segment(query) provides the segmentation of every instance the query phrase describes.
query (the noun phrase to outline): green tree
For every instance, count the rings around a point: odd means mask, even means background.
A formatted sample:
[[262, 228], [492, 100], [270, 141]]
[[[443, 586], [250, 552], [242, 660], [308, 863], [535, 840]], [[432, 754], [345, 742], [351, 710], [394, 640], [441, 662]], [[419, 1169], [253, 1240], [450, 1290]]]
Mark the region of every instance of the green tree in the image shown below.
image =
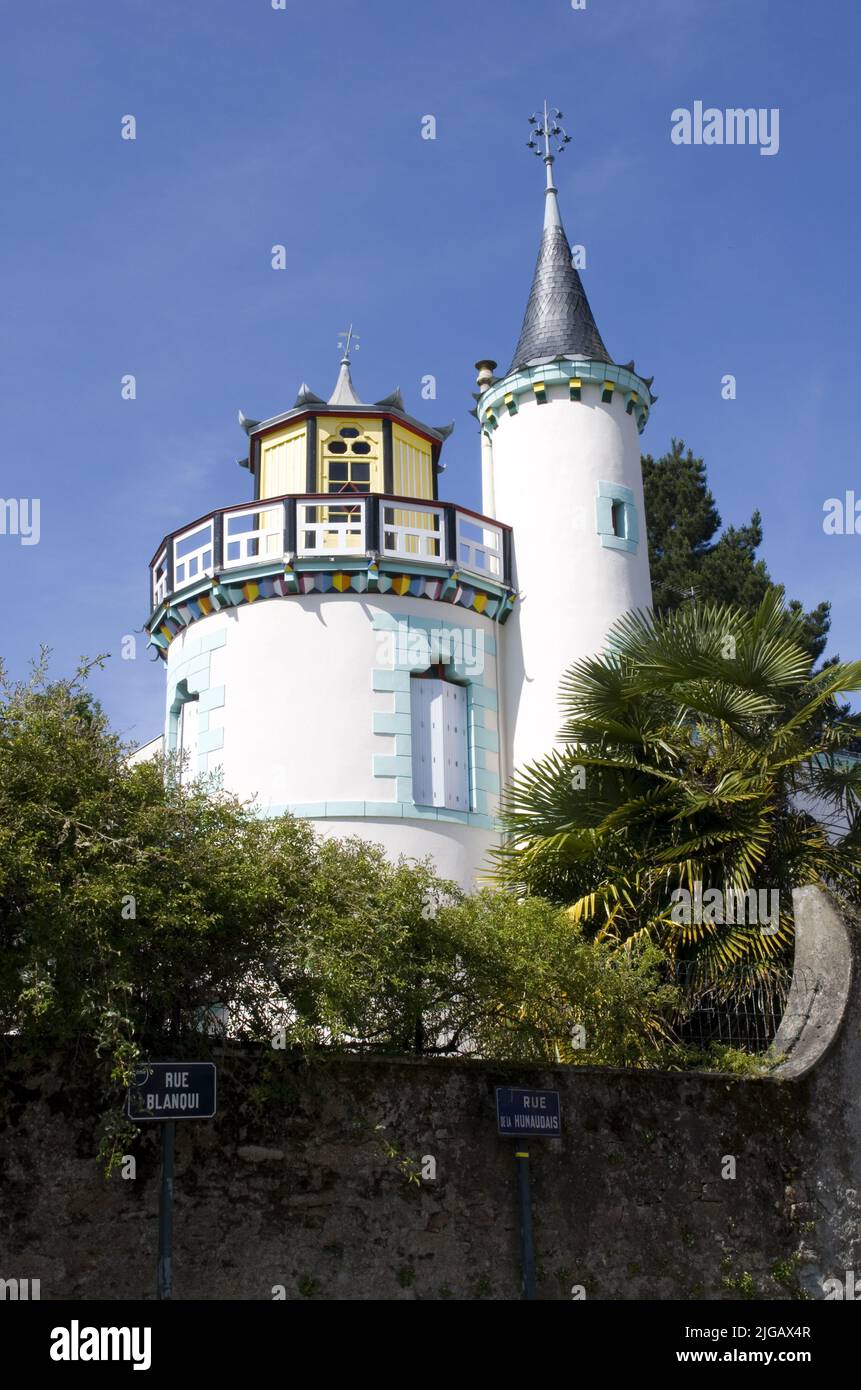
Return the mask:
[[28, 683], [0, 685], [0, 1027], [61, 1046], [92, 1038], [122, 1076], [139, 1053], [167, 1036], [176, 1047], [199, 1032], [214, 1004], [230, 1007], [246, 1032], [261, 1034], [268, 1015], [273, 927], [299, 924], [316, 870], [314, 839], [307, 824], [289, 819], [265, 822], [230, 797], [209, 793], [203, 785], [182, 786], [157, 761], [128, 768], [125, 749], [86, 689], [87, 666], [69, 680], [48, 682], [44, 662]]
[[572, 1028], [586, 1025], [587, 1041], [574, 1060], [640, 1061], [657, 1053], [666, 998], [651, 951], [622, 964], [579, 935], [554, 905], [489, 893], [470, 899], [423, 864], [389, 862], [380, 848], [358, 840], [319, 839], [307, 822], [286, 816], [268, 820], [206, 782], [187, 782], [158, 760], [129, 766], [127, 752], [87, 690], [88, 666], [68, 680], [50, 680], [43, 662], [26, 683], [0, 679], [0, 1031], [31, 1046], [100, 1056], [115, 1098], [140, 1057], [204, 1055], [226, 1026], [231, 1040], [277, 1041], [307, 1056], [334, 1050], [431, 1056], [461, 1052], [549, 1061], [571, 1049]]
[[[775, 586], [764, 561], [755, 557], [763, 538], [760, 512], [754, 512], [747, 526], [727, 528], [720, 536], [721, 519], [707, 481], [705, 463], [679, 440], [673, 438], [669, 452], [657, 460], [648, 454], [642, 460], [654, 608], [671, 613], [687, 600], [695, 598], [702, 602], [731, 603], [752, 612]], [[830, 604], [823, 602], [806, 614], [797, 599], [788, 604], [790, 616], [802, 618], [800, 638], [815, 660], [824, 652], [830, 625]]]
[[414, 871], [402, 865], [381, 874], [385, 862], [377, 850], [355, 844], [351, 850], [371, 871], [361, 873], [362, 892], [354, 911], [339, 912], [333, 922], [318, 922], [302, 942], [318, 1005], [318, 1020], [333, 1043], [362, 1052], [446, 1055], [463, 1053], [502, 1060], [583, 1062], [640, 1065], [657, 1061], [669, 1038], [668, 1019], [677, 998], [662, 975], [663, 953], [647, 944], [622, 959], [606, 944], [590, 942], [564, 911], [540, 898], [515, 898], [490, 890], [466, 896], [426, 875], [427, 896], [416, 897]]
[[[792, 930], [791, 889], [812, 882], [857, 898], [859, 881], [861, 765], [841, 755], [858, 734], [859, 716], [839, 715], [838, 694], [861, 689], [861, 663], [829, 666], [815, 674], [799, 618], [789, 615], [772, 589], [753, 613], [731, 605], [685, 604], [669, 615], [629, 614], [612, 629], [606, 655], [577, 663], [563, 681], [564, 747], [514, 777], [503, 808], [510, 839], [499, 855], [499, 871], [506, 886], [554, 898], [599, 939], [625, 944], [654, 940], [674, 958], [692, 963], [692, 979], [705, 986], [720, 982], [746, 987], [786, 959]], [[779, 930], [766, 932], [748, 922], [682, 921], [672, 912], [675, 891], [695, 892], [695, 884], [724, 893], [764, 889], [779, 892]], [[829, 833], [831, 818], [844, 820], [844, 834]]]

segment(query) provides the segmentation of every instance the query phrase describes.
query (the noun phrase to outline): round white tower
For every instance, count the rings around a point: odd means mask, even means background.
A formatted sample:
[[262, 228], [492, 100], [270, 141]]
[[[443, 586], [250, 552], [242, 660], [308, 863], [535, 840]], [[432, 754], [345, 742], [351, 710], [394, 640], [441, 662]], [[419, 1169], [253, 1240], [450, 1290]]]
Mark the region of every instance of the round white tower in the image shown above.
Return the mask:
[[514, 358], [504, 377], [493, 376], [494, 362], [479, 362], [477, 415], [482, 431], [484, 512], [512, 524], [513, 581], [519, 597], [504, 633], [504, 675], [500, 717], [508, 756], [504, 774], [547, 754], [556, 742], [561, 722], [558, 699], [561, 676], [576, 660], [600, 650], [611, 625], [626, 611], [650, 607], [651, 597], [639, 441], [652, 402], [651, 381], [637, 376], [632, 362], [622, 367], [613, 363], [598, 332], [562, 223], [552, 173], [552, 140], [568, 140], [545, 105], [543, 121], [534, 122], [547, 172], [544, 229], [525, 317]]
[[217, 775], [224, 786], [270, 817], [286, 811], [310, 819], [323, 834], [350, 835], [381, 843], [392, 857], [433, 858], [440, 873], [470, 888], [498, 839], [495, 814], [499, 786], [498, 635], [512, 605], [507, 528], [437, 496], [438, 456], [451, 427], [430, 427], [407, 414], [399, 391], [371, 405], [358, 399], [351, 380], [348, 341], [335, 390], [326, 402], [303, 386], [292, 408], [263, 422], [240, 419], [250, 440], [246, 466], [254, 478], [254, 499], [209, 513], [164, 537], [151, 564], [150, 640], [165, 660], [167, 681], [164, 751], [183, 755], [183, 776]]

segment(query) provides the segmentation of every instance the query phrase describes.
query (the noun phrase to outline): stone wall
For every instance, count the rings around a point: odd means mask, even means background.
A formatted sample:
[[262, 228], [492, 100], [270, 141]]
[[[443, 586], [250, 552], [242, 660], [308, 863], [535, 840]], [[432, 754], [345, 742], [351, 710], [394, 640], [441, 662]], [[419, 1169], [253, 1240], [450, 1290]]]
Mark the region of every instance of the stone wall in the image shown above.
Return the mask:
[[[307, 1069], [276, 1052], [231, 1047], [220, 1059], [218, 1120], [177, 1123], [174, 1297], [181, 1299], [270, 1299], [279, 1285], [288, 1299], [516, 1299], [520, 1293], [514, 1142], [495, 1135], [494, 1087], [501, 1084], [545, 1085], [562, 1091], [564, 1136], [531, 1144], [539, 1298], [570, 1299], [575, 1284], [591, 1299], [821, 1297], [824, 1279], [861, 1269], [861, 1125], [857, 937], [811, 889], [797, 898], [798, 963], [807, 967], [781, 1030], [785, 1064], [765, 1078], [571, 1068], [538, 1070], [466, 1062], [327, 1061]], [[81, 1065], [36, 1066], [7, 1045], [0, 1094], [0, 1278], [38, 1278], [43, 1299], [149, 1298], [154, 1295], [159, 1175], [158, 1136], [149, 1129], [135, 1148], [137, 1177], [105, 1180], [96, 1159], [101, 1121]], [[435, 1160], [436, 1177], [413, 1179], [428, 1156]], [[727, 1156], [735, 1158], [735, 1179], [724, 1178]]]

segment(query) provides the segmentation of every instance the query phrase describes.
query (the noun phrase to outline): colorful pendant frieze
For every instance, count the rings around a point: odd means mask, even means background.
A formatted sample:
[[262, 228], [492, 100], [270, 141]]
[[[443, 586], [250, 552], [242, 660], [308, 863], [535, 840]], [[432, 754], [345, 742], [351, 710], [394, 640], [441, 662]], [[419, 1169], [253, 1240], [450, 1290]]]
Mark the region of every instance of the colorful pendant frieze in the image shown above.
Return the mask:
[[150, 644], [163, 655], [178, 632], [211, 613], [268, 599], [315, 594], [349, 595], [366, 593], [416, 598], [445, 603], [471, 610], [499, 623], [505, 623], [517, 596], [510, 590], [485, 589], [478, 580], [469, 583], [462, 574], [455, 572], [443, 576], [388, 572], [372, 564], [360, 570], [311, 569], [298, 571], [291, 565], [279, 573], [231, 581], [214, 576], [209, 588], [184, 599], [176, 598], [155, 616], [149, 628]]

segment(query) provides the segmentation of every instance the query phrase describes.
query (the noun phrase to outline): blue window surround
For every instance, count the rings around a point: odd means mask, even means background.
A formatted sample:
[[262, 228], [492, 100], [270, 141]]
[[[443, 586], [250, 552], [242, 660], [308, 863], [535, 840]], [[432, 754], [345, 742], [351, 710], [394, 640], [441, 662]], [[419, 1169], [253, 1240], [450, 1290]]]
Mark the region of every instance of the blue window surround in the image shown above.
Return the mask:
[[[596, 485], [597, 492], [596, 503], [596, 528], [604, 547], [632, 553], [637, 551], [639, 540], [639, 519], [633, 491], [622, 484], [598, 481]], [[614, 503], [623, 506], [625, 536], [620, 536], [614, 533], [613, 512]]]
[[209, 712], [225, 705], [225, 688], [211, 686], [210, 668], [212, 651], [226, 645], [227, 633], [222, 630], [196, 638], [186, 638], [181, 659], [171, 666], [171, 680], [168, 687], [165, 750], [168, 755], [177, 752], [179, 717], [182, 704], [193, 698], [199, 699], [197, 769], [190, 769], [196, 776], [210, 772], [210, 754], [224, 747], [224, 728], [209, 729]]

